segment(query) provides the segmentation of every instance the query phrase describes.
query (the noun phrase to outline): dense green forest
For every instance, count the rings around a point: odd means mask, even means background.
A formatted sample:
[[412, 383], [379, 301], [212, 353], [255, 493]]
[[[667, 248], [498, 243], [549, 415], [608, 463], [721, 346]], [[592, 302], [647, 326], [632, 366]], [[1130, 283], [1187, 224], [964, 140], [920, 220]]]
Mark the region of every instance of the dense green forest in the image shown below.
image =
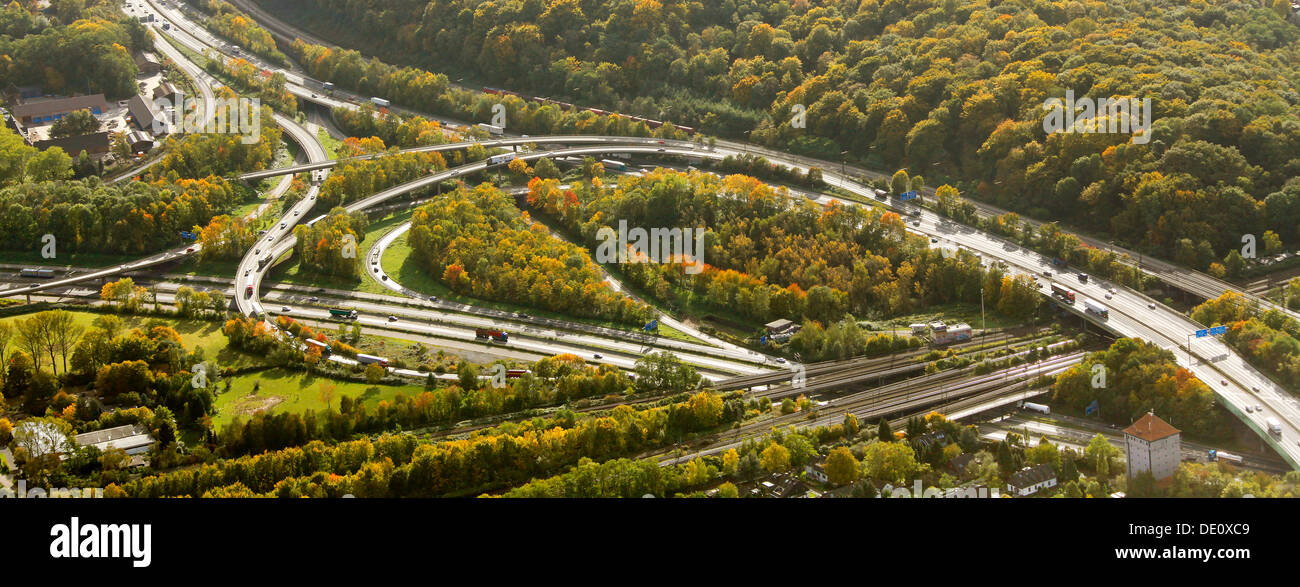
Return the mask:
[[533, 213], [554, 219], [596, 249], [600, 228], [618, 226], [622, 220], [632, 227], [680, 226], [705, 228], [700, 272], [687, 273], [688, 262], [623, 264], [618, 269], [649, 296], [675, 305], [694, 304], [762, 324], [775, 318], [808, 319], [832, 324], [849, 312], [857, 316], [898, 316], [933, 305], [956, 302], [979, 302], [982, 287], [989, 305], [1019, 319], [1033, 317], [1039, 293], [1028, 279], [1009, 279], [999, 267], [984, 268], [970, 252], [952, 254], [928, 247], [927, 239], [908, 235], [900, 215], [874, 207], [820, 206], [744, 175], [719, 176], [698, 171], [688, 174], [660, 168], [641, 177], [619, 177], [617, 186], [606, 186], [599, 176], [562, 190], [557, 179], [532, 179], [527, 199]]
[[[1124, 2], [822, 0], [689, 2], [666, 0], [458, 0], [410, 1], [274, 0], [265, 4], [291, 20], [388, 59], [530, 93], [698, 127], [704, 132], [753, 140], [831, 158], [840, 154], [887, 169], [904, 167], [953, 184], [966, 194], [1029, 214], [1112, 235], [1122, 242], [1203, 270], [1240, 244], [1241, 235], [1273, 231], [1290, 243], [1300, 236], [1300, 185], [1290, 181], [1300, 170], [1300, 49], [1300, 32], [1286, 2], [1136, 0]], [[1133, 145], [1125, 134], [1045, 134], [1043, 102], [1068, 90], [1079, 96], [1151, 98], [1155, 120], [1150, 143]], [[798, 104], [807, 109], [806, 129], [790, 125]]]
[[38, 85], [48, 94], [103, 93], [111, 99], [127, 98], [136, 92], [135, 76], [139, 73], [130, 52], [151, 46], [147, 30], [136, 21], [120, 13], [113, 2], [108, 0], [57, 1], [44, 13], [38, 13], [24, 3], [12, 2], [0, 7], [0, 87]]

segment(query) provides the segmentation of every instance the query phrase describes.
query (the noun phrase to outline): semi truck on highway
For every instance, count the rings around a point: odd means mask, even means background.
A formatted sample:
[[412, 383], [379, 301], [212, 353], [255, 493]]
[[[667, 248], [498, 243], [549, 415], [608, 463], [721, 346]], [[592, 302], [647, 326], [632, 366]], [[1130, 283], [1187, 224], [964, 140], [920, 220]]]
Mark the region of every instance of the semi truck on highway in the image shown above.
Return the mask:
[[377, 364], [385, 368], [389, 366], [389, 361], [387, 358], [364, 354], [357, 354], [356, 357], [357, 361], [362, 364]]
[[258, 269], [260, 270], [266, 267], [266, 265], [270, 263], [272, 259], [271, 255], [267, 255], [266, 257], [261, 258], [258, 262]]
[[385, 99], [380, 98], [376, 97], [372, 97], [371, 102], [377, 106], [384, 108], [391, 107], [391, 102]]
[[627, 164], [622, 161], [608, 159], [599, 161], [606, 170], [627, 171]]
[[343, 319], [356, 319], [358, 316], [356, 309], [332, 308], [329, 311], [331, 317]]
[[331, 347], [327, 344], [323, 342], [314, 339], [306, 339], [306, 343], [313, 346], [317, 347], [321, 349], [321, 354], [327, 357], [331, 355], [332, 351]]
[[1281, 437], [1282, 433], [1282, 428], [1280, 422], [1275, 418], [1270, 417], [1266, 421], [1269, 433], [1277, 437]]
[[1103, 319], [1108, 319], [1109, 312], [1107, 308], [1090, 300], [1085, 299], [1084, 302], [1085, 311], [1095, 315]]
[[1052, 284], [1051, 291], [1053, 296], [1066, 302], [1072, 304], [1075, 302], [1075, 293], [1056, 284]]
[[21, 277], [49, 278], [53, 278], [55, 274], [53, 269], [43, 268], [25, 268], [21, 270]]
[[493, 136], [502, 136], [504, 133], [504, 128], [499, 126], [484, 123], [476, 124], [476, 127], [483, 130], [487, 132]]
[[1050, 414], [1050, 407], [1044, 404], [1029, 402], [1022, 402], [1021, 407], [1023, 409], [1044, 414]]
[[476, 329], [475, 334], [477, 339], [490, 339], [495, 342], [502, 343], [508, 342], [508, 333], [499, 330], [489, 329]]
[[1208, 452], [1208, 459], [1211, 461], [1226, 461], [1240, 464], [1244, 461], [1242, 457], [1234, 454], [1221, 451], [1214, 449], [1210, 449]]
[[491, 156], [487, 160], [487, 165], [490, 166], [506, 164], [517, 157], [512, 153], [504, 154]]

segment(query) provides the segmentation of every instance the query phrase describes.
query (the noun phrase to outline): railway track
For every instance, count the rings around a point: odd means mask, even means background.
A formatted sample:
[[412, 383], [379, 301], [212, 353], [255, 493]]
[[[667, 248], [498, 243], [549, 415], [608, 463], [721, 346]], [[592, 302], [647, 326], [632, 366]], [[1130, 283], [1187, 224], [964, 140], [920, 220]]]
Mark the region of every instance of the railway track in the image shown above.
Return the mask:
[[927, 375], [836, 398], [817, 408], [815, 417], [809, 418], [807, 413], [801, 412], [745, 423], [738, 427], [718, 434], [691, 450], [689, 457], [670, 457], [682, 447], [654, 451], [639, 458], [661, 458], [661, 464], [673, 464], [695, 456], [712, 454], [737, 447], [756, 436], [784, 427], [808, 428], [834, 425], [841, 422], [846, 414], [853, 414], [864, 424], [885, 418], [895, 427], [912, 417], [925, 414], [934, 409], [955, 409], [1026, 390], [1037, 377], [1059, 374], [1083, 360], [1088, 352], [1081, 350], [1064, 355], [1008, 368], [984, 375], [969, 377], [975, 367]]
[[[753, 393], [754, 397], [782, 398], [794, 395], [832, 391], [874, 380], [881, 381], [885, 379], [926, 370], [926, 362], [915, 362], [894, 367], [881, 368], [879, 364], [863, 364], [853, 368], [822, 376], [799, 383], [793, 382]], [[972, 373], [977, 365], [973, 365], [956, 370], [935, 373], [916, 378], [927, 382], [932, 377], [939, 381], [938, 376], [950, 373]], [[1002, 359], [1027, 355], [1031, 350], [1024, 350], [997, 358]], [[1049, 350], [1068, 344], [1068, 340], [1046, 345]]]

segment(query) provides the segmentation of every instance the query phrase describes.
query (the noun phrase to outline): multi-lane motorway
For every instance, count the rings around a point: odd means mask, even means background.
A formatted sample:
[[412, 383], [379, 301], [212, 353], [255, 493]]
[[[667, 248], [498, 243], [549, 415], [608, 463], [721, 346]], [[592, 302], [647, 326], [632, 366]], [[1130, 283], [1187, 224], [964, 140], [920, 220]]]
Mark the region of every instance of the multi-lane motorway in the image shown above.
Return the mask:
[[[1070, 269], [1054, 279], [1085, 297], [1110, 308], [1109, 320], [1092, 318], [1118, 334], [1145, 339], [1175, 352], [1177, 359], [1216, 391], [1225, 405], [1258, 432], [1291, 466], [1300, 468], [1300, 403], [1216, 339], [1199, 339], [1186, 349], [1188, 334], [1201, 327], [1183, 315], [1127, 288], [1090, 281], [1081, 282]], [[503, 147], [523, 142], [586, 146], [545, 150], [517, 155], [527, 161], [547, 157], [599, 155], [615, 152], [646, 155], [714, 159], [757, 151], [749, 146], [720, 140], [715, 149], [703, 149], [690, 142], [624, 137], [534, 137], [526, 139], [508, 139], [484, 143]], [[891, 200], [883, 204], [903, 212], [909, 223], [908, 230], [942, 239], [944, 245], [962, 247], [981, 254], [985, 259], [1004, 261], [1011, 273], [1040, 274], [1051, 266], [1047, 258], [1002, 239], [947, 220], [930, 211]], [[239, 308], [243, 313], [263, 312], [257, 295], [266, 266], [259, 267], [259, 260], [284, 254], [293, 246], [292, 227], [308, 214], [315, 200], [315, 188], [263, 237], [244, 259], [235, 280]], [[431, 175], [359, 200], [347, 206], [350, 211], [364, 210], [395, 197], [428, 187], [445, 180], [482, 171], [488, 166], [483, 161]], [[877, 191], [835, 171], [834, 166], [764, 149], [760, 152], [771, 161], [801, 170], [819, 165], [825, 180], [865, 200], [876, 197]], [[1222, 284], [1206, 282], [1193, 272], [1171, 268], [1163, 273], [1185, 274], [1188, 289], [1210, 298], [1222, 292]], [[308, 152], [309, 162], [323, 169], [331, 165], [313, 136], [301, 141]], [[1276, 417], [1284, 426], [1280, 439], [1267, 432], [1264, 421]], [[303, 99], [331, 106], [340, 101], [300, 92]], [[300, 167], [246, 176], [250, 179], [307, 169]], [[464, 148], [464, 143], [424, 148], [431, 151]], [[830, 197], [818, 199], [820, 203], [863, 204]], [[184, 59], [164, 50], [175, 62], [186, 63]], [[288, 125], [282, 124], [291, 135], [298, 134]], [[105, 272], [124, 272], [125, 266]]]

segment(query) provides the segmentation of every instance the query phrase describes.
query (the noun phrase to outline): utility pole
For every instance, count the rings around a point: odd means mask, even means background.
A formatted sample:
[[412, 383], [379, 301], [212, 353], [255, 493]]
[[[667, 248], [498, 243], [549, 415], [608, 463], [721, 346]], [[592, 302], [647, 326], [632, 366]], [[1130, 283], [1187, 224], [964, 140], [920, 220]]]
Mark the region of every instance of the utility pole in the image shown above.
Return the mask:
[[984, 301], [984, 288], [982, 287], [980, 291], [981, 297], [981, 319], [982, 325], [981, 342], [981, 346], [983, 346], [983, 342], [987, 340], [987, 328], [985, 316]]

